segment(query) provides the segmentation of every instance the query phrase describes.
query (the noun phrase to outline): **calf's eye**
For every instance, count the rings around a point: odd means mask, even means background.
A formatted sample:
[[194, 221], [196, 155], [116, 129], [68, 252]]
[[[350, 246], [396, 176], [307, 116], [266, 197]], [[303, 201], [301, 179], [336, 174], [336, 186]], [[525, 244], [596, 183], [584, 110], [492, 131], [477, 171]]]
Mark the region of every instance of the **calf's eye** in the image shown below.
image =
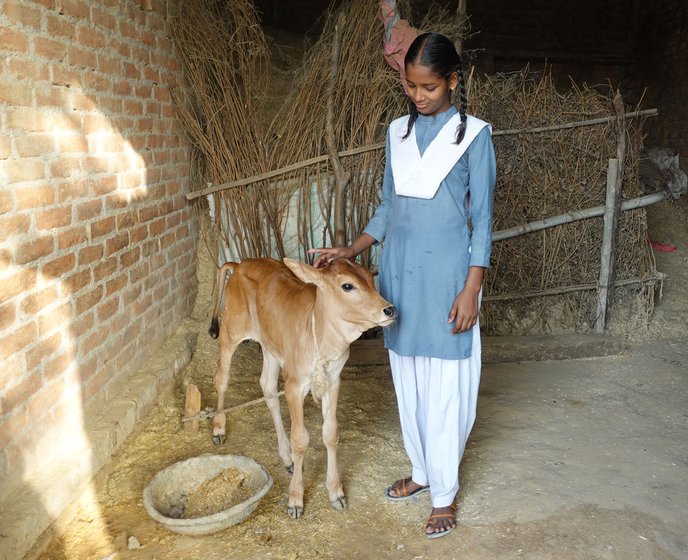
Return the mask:
[[355, 289], [355, 286], [349, 283], [345, 283], [341, 286], [344, 292], [349, 292]]

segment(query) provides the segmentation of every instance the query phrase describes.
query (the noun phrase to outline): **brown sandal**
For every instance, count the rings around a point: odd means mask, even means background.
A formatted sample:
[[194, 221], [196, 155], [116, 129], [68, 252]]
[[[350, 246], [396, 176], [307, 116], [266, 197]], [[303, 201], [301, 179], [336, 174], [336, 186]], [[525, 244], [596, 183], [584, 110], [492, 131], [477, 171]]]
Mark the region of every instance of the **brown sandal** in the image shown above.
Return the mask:
[[[439, 513], [431, 514], [426, 525], [426, 529], [425, 536], [428, 538], [437, 538], [445, 536], [456, 528], [456, 506], [453, 504], [447, 507], [451, 508], [451, 513]], [[436, 531], [439, 527], [435, 521], [441, 519], [451, 519], [455, 522], [454, 526], [446, 528], [440, 531]], [[428, 528], [432, 528], [434, 532], [427, 532]]]
[[[422, 486], [410, 492], [408, 491], [407, 484], [412, 481], [412, 477], [398, 480], [385, 490], [385, 497], [392, 501], [401, 501], [410, 499], [424, 492], [429, 491], [429, 486]], [[391, 494], [392, 489], [399, 491], [397, 496]]]

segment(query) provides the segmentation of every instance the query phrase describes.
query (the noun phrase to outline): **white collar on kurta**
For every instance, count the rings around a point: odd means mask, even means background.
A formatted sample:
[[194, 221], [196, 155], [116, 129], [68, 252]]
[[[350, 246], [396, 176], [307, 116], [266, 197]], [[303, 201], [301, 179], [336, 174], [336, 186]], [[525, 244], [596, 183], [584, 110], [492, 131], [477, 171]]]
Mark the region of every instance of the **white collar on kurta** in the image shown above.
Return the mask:
[[401, 117], [390, 124], [390, 157], [396, 195], [426, 199], [433, 199], [442, 182], [481, 130], [486, 126], [491, 128], [489, 124], [473, 116], [467, 116], [465, 136], [459, 145], [455, 144], [455, 135], [461, 116], [457, 113], [449, 119], [434, 138], [421, 157], [416, 138], [416, 125], [412, 128], [411, 133], [406, 140], [401, 140], [407, 129], [409, 116]]

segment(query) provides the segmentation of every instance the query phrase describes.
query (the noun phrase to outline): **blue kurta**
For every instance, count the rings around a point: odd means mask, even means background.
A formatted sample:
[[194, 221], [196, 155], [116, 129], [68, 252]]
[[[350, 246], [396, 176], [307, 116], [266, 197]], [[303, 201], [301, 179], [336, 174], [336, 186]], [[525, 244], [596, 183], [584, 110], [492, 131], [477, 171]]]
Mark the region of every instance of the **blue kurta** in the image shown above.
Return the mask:
[[[378, 241], [384, 241], [380, 262], [380, 293], [398, 309], [398, 318], [393, 325], [384, 329], [385, 347], [403, 356], [425, 356], [446, 359], [463, 359], [471, 356], [472, 330], [451, 335], [452, 324], [447, 322], [453, 302], [464, 286], [469, 266], [489, 267], [491, 247], [493, 194], [496, 174], [496, 162], [489, 128], [485, 127], [476, 137], [444, 180], [431, 200], [396, 195], [390, 163], [390, 145], [388, 132], [385, 169], [380, 205], [364, 231]], [[453, 106], [445, 112], [432, 116], [419, 115], [414, 125], [419, 150], [422, 155], [445, 123], [458, 111]], [[466, 200], [469, 193], [472, 233], [469, 226]]]

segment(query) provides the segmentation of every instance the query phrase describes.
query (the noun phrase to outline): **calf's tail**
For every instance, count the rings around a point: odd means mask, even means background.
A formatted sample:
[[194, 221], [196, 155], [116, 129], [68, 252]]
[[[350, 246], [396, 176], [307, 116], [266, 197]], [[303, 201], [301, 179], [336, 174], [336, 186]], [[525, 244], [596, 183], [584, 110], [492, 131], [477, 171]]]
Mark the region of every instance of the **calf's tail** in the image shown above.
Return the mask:
[[219, 337], [219, 313], [222, 302], [224, 291], [225, 283], [227, 276], [227, 272], [233, 273], [238, 263], [232, 262], [227, 262], [220, 267], [218, 275], [217, 290], [216, 301], [209, 331], [210, 336], [215, 339]]

